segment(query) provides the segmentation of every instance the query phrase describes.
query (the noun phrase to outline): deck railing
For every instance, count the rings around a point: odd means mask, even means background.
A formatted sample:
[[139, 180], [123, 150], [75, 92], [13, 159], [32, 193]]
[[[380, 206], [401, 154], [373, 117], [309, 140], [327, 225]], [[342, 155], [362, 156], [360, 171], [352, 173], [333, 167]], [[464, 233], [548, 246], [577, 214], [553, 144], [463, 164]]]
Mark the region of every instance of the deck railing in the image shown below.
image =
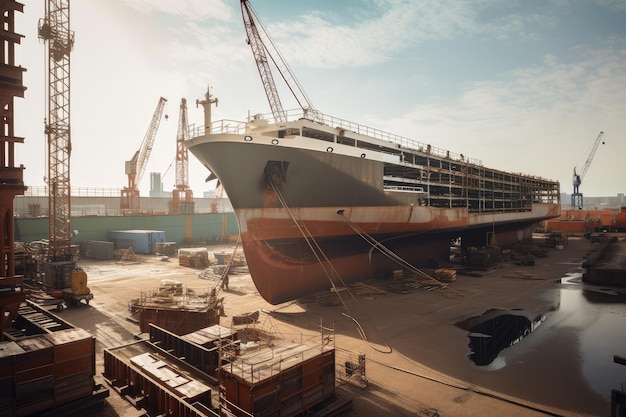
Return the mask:
[[[364, 125], [359, 124], [343, 119], [321, 113], [317, 113], [318, 123], [358, 134], [393, 143], [407, 149], [411, 149], [435, 155], [444, 158], [465, 162], [476, 165], [482, 166], [482, 161], [478, 159], [470, 158], [461, 154], [456, 154], [444, 149], [435, 147], [428, 144]], [[246, 122], [225, 119], [216, 121], [211, 123], [211, 134], [218, 134], [222, 133], [235, 134], [244, 134], [246, 130]], [[294, 121], [307, 118], [305, 113], [302, 109], [286, 110], [287, 121]], [[205, 135], [205, 127], [194, 124], [190, 126], [190, 136], [193, 138]], [[273, 124], [274, 120], [272, 114], [257, 114], [248, 118], [249, 121], [256, 120], [266, 120], [269, 124]]]

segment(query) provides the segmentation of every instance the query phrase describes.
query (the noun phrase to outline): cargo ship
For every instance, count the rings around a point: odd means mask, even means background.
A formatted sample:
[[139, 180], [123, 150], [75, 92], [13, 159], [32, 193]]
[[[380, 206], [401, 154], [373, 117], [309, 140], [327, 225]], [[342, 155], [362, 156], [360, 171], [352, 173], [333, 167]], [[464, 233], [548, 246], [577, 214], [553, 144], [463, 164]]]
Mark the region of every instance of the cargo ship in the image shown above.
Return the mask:
[[244, 121], [227, 120], [211, 121], [211, 103], [216, 102], [207, 90], [203, 104], [205, 112], [204, 126], [191, 126], [187, 148], [211, 172], [207, 180], [217, 179], [228, 195], [239, 224], [241, 241], [252, 279], [263, 298], [270, 303], [278, 304], [322, 290], [342, 288], [351, 282], [387, 276], [398, 271], [427, 266], [450, 257], [450, 241], [460, 239], [462, 247], [477, 246], [504, 246], [529, 238], [535, 223], [560, 216], [560, 191], [558, 182], [534, 176], [487, 168], [478, 160], [403, 137], [319, 113], [314, 118], [304, 110], [287, 111], [287, 121], [275, 122], [270, 115], [256, 115]]

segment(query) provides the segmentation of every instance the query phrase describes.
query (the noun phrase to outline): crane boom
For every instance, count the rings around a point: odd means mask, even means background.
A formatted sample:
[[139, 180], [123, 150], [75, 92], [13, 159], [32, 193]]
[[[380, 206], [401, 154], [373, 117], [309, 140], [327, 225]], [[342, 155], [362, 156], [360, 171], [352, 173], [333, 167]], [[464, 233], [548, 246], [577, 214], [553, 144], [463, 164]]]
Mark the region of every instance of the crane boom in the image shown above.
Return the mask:
[[593, 160], [602, 138], [605, 132], [601, 131], [597, 137], [587, 158], [579, 174], [577, 172], [576, 167], [574, 167], [573, 172], [573, 190], [571, 203], [573, 207], [579, 207], [581, 210], [583, 207], [583, 194], [578, 190]]
[[285, 60], [280, 53], [252, 7], [248, 0], [240, 0], [243, 20], [247, 35], [247, 41], [251, 48], [270, 106], [275, 121], [280, 122], [287, 121], [287, 117], [282, 105], [272, 74], [269, 64], [268, 57], [272, 60], [273, 64], [280, 73], [287, 86], [304, 112], [305, 117], [309, 117], [313, 120], [320, 121], [321, 115], [313, 106]]
[[604, 133], [602, 130], [597, 137], [595, 141], [592, 149], [588, 156], [586, 161], [582, 169], [580, 176], [581, 182], [584, 179], [598, 148], [602, 137]]
[[[140, 146], [131, 159], [125, 163], [125, 172], [128, 177], [128, 186], [122, 189], [121, 204], [120, 208], [124, 211], [129, 211], [133, 212], [139, 210], [139, 187], [152, 150], [158, 129], [164, 110], [167, 99], [160, 97], [147, 130]], [[165, 115], [166, 120], [169, 116]]]

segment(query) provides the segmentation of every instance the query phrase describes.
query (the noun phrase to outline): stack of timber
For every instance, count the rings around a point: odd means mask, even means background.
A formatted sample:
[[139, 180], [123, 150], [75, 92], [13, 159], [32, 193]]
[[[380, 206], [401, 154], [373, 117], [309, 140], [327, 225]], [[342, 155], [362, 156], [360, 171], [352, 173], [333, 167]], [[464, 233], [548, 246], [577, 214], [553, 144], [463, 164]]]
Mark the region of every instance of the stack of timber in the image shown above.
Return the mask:
[[163, 256], [174, 257], [176, 254], [177, 245], [176, 242], [158, 242], [156, 245], [156, 253]]
[[444, 282], [452, 282], [456, 281], [456, 270], [454, 269], [450, 269], [443, 268], [435, 270], [434, 274], [434, 278], [439, 281]]
[[21, 305], [16, 319], [4, 332], [4, 339], [0, 344], [0, 415], [21, 416], [43, 413], [50, 415], [61, 416], [69, 412], [79, 413], [97, 408], [108, 395], [108, 390], [95, 385], [93, 377], [95, 373], [95, 338], [82, 329], [73, 327], [58, 317], [28, 301]]

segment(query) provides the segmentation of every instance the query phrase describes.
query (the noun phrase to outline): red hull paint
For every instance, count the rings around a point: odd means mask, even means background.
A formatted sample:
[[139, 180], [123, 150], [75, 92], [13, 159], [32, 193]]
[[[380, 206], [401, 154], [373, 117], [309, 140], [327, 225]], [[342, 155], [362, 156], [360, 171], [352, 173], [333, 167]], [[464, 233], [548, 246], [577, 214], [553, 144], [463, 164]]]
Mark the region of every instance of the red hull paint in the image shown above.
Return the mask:
[[[335, 208], [293, 209], [290, 215], [285, 209], [248, 209], [236, 210], [240, 225], [242, 244], [253, 280], [260, 294], [270, 303], [277, 304], [294, 299], [313, 292], [335, 287], [343, 287], [346, 283], [378, 277], [389, 276], [392, 270], [403, 268], [363, 242], [365, 240], [353, 229], [381, 239], [383, 244], [405, 260], [416, 266], [433, 259], [444, 259], [449, 253], [449, 239], [466, 231], [484, 231], [486, 235], [495, 227], [497, 245], [510, 244], [528, 237], [528, 224], [549, 217], [558, 215], [558, 205], [548, 205], [528, 214], [524, 225], [519, 219], [523, 213], [476, 215], [461, 209], [433, 209], [426, 207], [383, 207], [349, 208], [344, 212], [348, 222], [344, 221]], [[315, 245], [321, 240], [327, 241], [352, 239], [363, 248], [357, 252], [348, 252], [337, 246], [316, 256], [306, 243], [305, 234], [309, 237], [310, 244]], [[299, 245], [297, 256], [287, 252]]]

